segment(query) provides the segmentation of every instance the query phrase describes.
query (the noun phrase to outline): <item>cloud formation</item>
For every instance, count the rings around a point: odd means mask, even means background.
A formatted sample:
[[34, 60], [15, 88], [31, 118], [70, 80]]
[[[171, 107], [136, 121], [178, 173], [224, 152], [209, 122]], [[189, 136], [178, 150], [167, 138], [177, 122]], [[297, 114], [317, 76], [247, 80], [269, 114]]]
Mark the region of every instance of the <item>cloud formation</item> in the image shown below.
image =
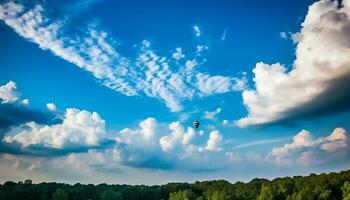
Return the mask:
[[291, 70], [289, 70], [283, 65], [279, 63], [270, 65], [262, 62], [257, 63], [253, 71], [254, 76], [255, 89], [247, 89], [242, 93], [244, 104], [248, 111], [248, 116], [237, 120], [236, 124], [241, 127], [252, 125], [266, 124], [281, 121], [291, 120], [302, 117], [313, 117], [346, 110], [350, 107], [349, 103], [350, 95], [348, 88], [350, 78], [350, 1], [342, 1], [342, 5], [338, 5], [338, 1], [321, 0], [311, 5], [303, 23], [300, 32], [293, 35], [293, 40], [297, 43], [296, 52], [296, 59]]
[[200, 37], [202, 33], [199, 27], [200, 26], [195, 25], [193, 28], [194, 32], [196, 37]]
[[[196, 70], [203, 62], [196, 61], [201, 54], [195, 53], [194, 57], [182, 62], [184, 58], [184, 52], [180, 47], [176, 49], [173, 55], [166, 57], [157, 55], [155, 51], [150, 48], [150, 42], [144, 41], [138, 56], [126, 58], [118, 53], [115, 48], [115, 43], [106, 32], [100, 31], [96, 25], [92, 24], [86, 29], [78, 35], [67, 31], [66, 25], [69, 18], [53, 20], [47, 17], [44, 7], [38, 4], [31, 8], [26, 8], [23, 4], [14, 2], [0, 3], [0, 19], [7, 25], [24, 38], [34, 43], [38, 44], [41, 49], [50, 51], [55, 55], [89, 72], [105, 86], [115, 91], [128, 96], [144, 95], [155, 98], [163, 102], [174, 112], [179, 111], [183, 109], [182, 102], [186, 100], [191, 99], [195, 96], [200, 97], [215, 94], [243, 90], [242, 84], [245, 85], [245, 80], [237, 78], [225, 76], [212, 76], [207, 73]], [[200, 31], [195, 34], [200, 35]], [[198, 26], [195, 30], [199, 30]]]
[[19, 98], [19, 94], [16, 89], [17, 89], [16, 83], [12, 81], [9, 81], [7, 84], [0, 86], [0, 95], [1, 103], [11, 103], [16, 102]]
[[342, 128], [336, 128], [329, 136], [325, 137], [314, 138], [309, 131], [303, 130], [293, 137], [292, 143], [286, 144], [281, 147], [273, 148], [269, 156], [276, 164], [281, 165], [290, 165], [296, 162], [301, 165], [307, 166], [312, 165], [317, 165], [336, 160], [343, 161], [347, 158], [349, 150], [347, 135], [346, 131]]
[[96, 112], [91, 112], [71, 108], [66, 110], [62, 123], [51, 125], [40, 125], [34, 122], [29, 122], [11, 129], [4, 137], [3, 141], [7, 143], [15, 143], [20, 144], [22, 148], [29, 148], [33, 147], [40, 148], [65, 149], [84, 147], [94, 147], [99, 146], [106, 137], [105, 122]]
[[52, 124], [61, 121], [53, 115], [43, 112], [39, 110], [30, 108], [28, 99], [22, 99], [20, 93], [17, 89], [17, 84], [10, 80], [7, 84], [0, 86], [0, 102], [1, 100], [0, 107], [0, 137], [2, 138], [3, 134], [9, 130], [13, 126], [17, 126], [24, 123], [29, 122], [35, 122], [39, 124]]
[[55, 104], [53, 103], [47, 103], [46, 106], [48, 110], [55, 112], [57, 109]]
[[169, 125], [169, 129], [173, 132], [171, 134], [161, 137], [159, 141], [160, 145], [162, 150], [166, 152], [171, 150], [175, 148], [177, 145], [181, 145], [185, 146], [189, 144], [191, 141], [191, 140], [195, 135], [195, 131], [194, 129], [189, 127], [187, 130], [187, 132], [185, 132], [184, 127], [179, 123], [181, 122], [174, 122]]
[[[200, 158], [205, 155], [208, 160], [208, 156], [214, 156], [223, 149], [222, 142], [223, 138], [218, 130], [213, 130], [205, 143], [201, 144], [194, 140], [198, 134], [203, 135], [205, 131], [201, 130], [197, 133], [192, 127], [185, 127], [178, 121], [167, 124], [157, 122], [157, 119], [151, 117], [141, 121], [137, 128], [126, 128], [118, 132], [106, 130], [106, 124], [104, 119], [102, 119], [98, 113], [74, 108], [67, 108], [63, 114], [56, 113], [56, 107], [54, 103], [49, 103], [45, 106], [52, 112], [48, 115], [52, 121], [47, 121], [35, 118], [30, 116], [7, 125], [0, 146], [0, 152], [22, 155], [36, 155], [45, 156], [70, 155], [76, 153], [90, 153], [94, 150], [101, 152], [94, 155], [105, 161], [112, 161], [121, 165], [135, 167], [168, 169], [176, 167], [183, 161], [193, 163], [185, 166], [181, 164], [180, 168], [187, 169], [201, 168], [201, 166], [195, 164], [194, 160], [201, 162], [206, 162]], [[18, 91], [16, 89], [16, 95], [13, 99], [17, 99], [12, 103], [6, 103], [0, 104], [0, 110], [5, 114], [4, 118], [16, 119], [21, 117], [20, 113], [30, 111], [29, 107], [22, 104]], [[11, 108], [17, 107], [18, 112], [12, 113], [6, 110], [7, 106], [11, 111]], [[6, 84], [7, 88], [14, 88], [15, 83], [11, 81], [11, 84]], [[0, 113], [1, 124], [3, 121]], [[15, 92], [9, 89], [10, 93]], [[31, 114], [35, 112], [27, 112]], [[45, 120], [46, 115], [43, 114]], [[35, 111], [41, 113], [41, 111]]]
[[179, 166], [177, 165], [183, 162], [189, 162], [195, 160], [200, 160], [201, 156], [209, 153], [210, 152], [217, 152], [222, 149], [221, 142], [223, 138], [219, 131], [215, 130], [211, 132], [206, 144], [196, 145], [194, 140], [197, 135], [196, 131], [190, 127], [185, 128], [180, 122], [173, 122], [168, 125], [164, 124], [158, 123], [155, 118], [147, 118], [139, 123], [139, 128], [133, 129], [128, 128], [121, 130], [116, 138], [120, 161], [126, 165], [150, 168], [170, 168], [177, 167], [190, 169], [194, 167], [193, 165]]
[[218, 151], [222, 150], [221, 145], [220, 147], [223, 138], [221, 134], [220, 135], [219, 131], [215, 130], [211, 132], [210, 131], [209, 138], [205, 147], [204, 148], [205, 150], [212, 151]]
[[209, 111], [205, 111], [204, 114], [204, 118], [209, 119], [215, 119], [217, 114], [221, 113], [222, 109], [221, 108], [217, 108], [217, 109], [211, 112]]

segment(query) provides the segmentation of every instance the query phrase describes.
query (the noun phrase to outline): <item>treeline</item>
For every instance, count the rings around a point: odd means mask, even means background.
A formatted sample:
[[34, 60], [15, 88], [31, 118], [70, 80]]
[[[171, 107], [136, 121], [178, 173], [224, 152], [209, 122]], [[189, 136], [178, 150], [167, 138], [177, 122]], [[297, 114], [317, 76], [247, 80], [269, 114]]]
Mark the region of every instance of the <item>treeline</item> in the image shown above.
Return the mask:
[[43, 183], [35, 184], [30, 180], [16, 183], [10, 181], [0, 185], [0, 199], [13, 200], [46, 200], [50, 199], [55, 200], [85, 200], [89, 199], [98, 200], [162, 200], [228, 200], [313, 200], [317, 199], [324, 200], [350, 200], [350, 169], [339, 173], [319, 174], [321, 175], [312, 174], [304, 177], [300, 176], [277, 178], [270, 181], [266, 179], [254, 179], [248, 183], [238, 182], [233, 184], [227, 181], [222, 180], [208, 181], [191, 183], [169, 183], [165, 185], [157, 186], [150, 186], [140, 185], [136, 186], [126, 185], [111, 185], [103, 184], [95, 185], [91, 184], [85, 185], [77, 183], [73, 185], [58, 183]]

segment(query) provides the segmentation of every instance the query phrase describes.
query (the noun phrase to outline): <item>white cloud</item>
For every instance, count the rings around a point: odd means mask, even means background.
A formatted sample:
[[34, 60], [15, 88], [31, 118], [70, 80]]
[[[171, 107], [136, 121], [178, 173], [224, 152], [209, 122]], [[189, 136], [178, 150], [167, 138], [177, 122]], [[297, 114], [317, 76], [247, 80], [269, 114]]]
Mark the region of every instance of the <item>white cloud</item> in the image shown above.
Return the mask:
[[217, 116], [222, 110], [221, 108], [217, 108], [217, 109], [211, 112], [209, 111], [205, 111], [204, 114], [204, 118], [213, 120], [214, 119], [216, 118], [216, 114]]
[[[139, 123], [139, 128], [133, 129], [127, 128], [120, 131], [116, 139], [119, 155], [121, 162], [127, 165], [142, 167], [151, 167], [149, 164], [150, 160], [159, 166], [152, 166], [155, 168], [169, 167], [170, 166], [185, 169], [204, 168], [197, 163], [208, 162], [206, 161], [214, 156], [218, 159], [225, 156], [223, 154], [218, 156], [223, 148], [221, 145], [223, 138], [219, 131], [215, 130], [210, 133], [208, 139], [205, 144], [195, 145], [199, 142], [196, 138], [198, 134], [203, 135], [203, 131], [197, 133], [192, 127], [185, 127], [178, 121], [167, 124], [158, 123], [154, 118], [149, 118]], [[144, 137], [145, 129], [153, 136], [148, 139]], [[149, 124], [146, 126], [142, 126], [142, 124]], [[144, 128], [146, 127], [153, 127], [151, 128]], [[185, 161], [186, 165], [183, 164]]]
[[195, 35], [197, 36], [195, 37], [200, 37], [202, 33], [199, 27], [199, 25], [198, 27], [197, 25], [193, 27]]
[[100, 117], [98, 113], [71, 108], [67, 109], [62, 123], [53, 125], [41, 125], [34, 122], [30, 122], [11, 129], [4, 137], [3, 141], [7, 143], [18, 143], [24, 148], [31, 146], [43, 147], [48, 148], [65, 149], [83, 147], [89, 147], [97, 146], [106, 138], [105, 121]]
[[209, 47], [204, 45], [197, 45], [196, 48], [196, 54], [199, 55], [204, 51], [209, 49]]
[[7, 84], [0, 86], [0, 99], [2, 100], [1, 103], [12, 103], [18, 101], [20, 95], [17, 90], [16, 83], [12, 81], [9, 81]]
[[55, 104], [53, 103], [47, 103], [46, 106], [48, 110], [53, 111], [55, 112], [57, 109]]
[[237, 149], [250, 147], [260, 145], [262, 145], [274, 143], [285, 141], [291, 138], [276, 138], [278, 139], [274, 139], [258, 140], [249, 142], [240, 144], [233, 147], [233, 149]]
[[[121, 160], [125, 163], [141, 166], [146, 165], [147, 161], [156, 157], [159, 162], [169, 162], [173, 165], [181, 164], [184, 160], [193, 164], [186, 165], [186, 168], [192, 168], [198, 164], [191, 163], [197, 161], [201, 163], [213, 156], [226, 156], [224, 155], [217, 155], [223, 148], [222, 144], [223, 138], [219, 131], [215, 130], [210, 133], [208, 139], [205, 144], [195, 146], [197, 134], [194, 129], [190, 127], [185, 127], [179, 122], [173, 122], [168, 125], [159, 123], [152, 117], [140, 122], [139, 128], [135, 129], [130, 129], [128, 128], [121, 131], [117, 138], [117, 143], [122, 144], [117, 147], [120, 151]], [[153, 138], [147, 139], [141, 135], [145, 128], [141, 128], [141, 124], [147, 122], [146, 124], [153, 124], [149, 127], [154, 127], [149, 131], [152, 132]], [[199, 134], [204, 135], [202, 130]], [[177, 166], [182, 168], [185, 166]]]
[[287, 39], [287, 33], [285, 32], [280, 32], [280, 37], [284, 39]]
[[[28, 9], [18, 3], [11, 2], [0, 4], [0, 19], [16, 31], [19, 35], [32, 42], [38, 44], [41, 49], [45, 50], [49, 50], [55, 55], [93, 74], [103, 85], [123, 94], [128, 96], [132, 96], [144, 94], [149, 97], [156, 98], [163, 102], [174, 112], [183, 110], [182, 101], [191, 99], [195, 96], [211, 95], [217, 93], [237, 91], [237, 87], [241, 83], [239, 79], [223, 76], [211, 76], [205, 73], [201, 73], [201, 78], [194, 75], [198, 73], [197, 68], [202, 62], [198, 63], [195, 59], [188, 59], [185, 65], [181, 62], [174, 63], [166, 57], [162, 57], [158, 55], [154, 51], [150, 49], [151, 43], [148, 41], [143, 41], [141, 50], [137, 59], [124, 57], [117, 52], [114, 47], [115, 42], [109, 36], [106, 32], [98, 30], [97, 25], [92, 24], [78, 35], [71, 32], [66, 31], [69, 17], [65, 17], [64, 20], [54, 20], [45, 18], [45, 11], [42, 5], [36, 5], [32, 8]], [[176, 61], [185, 57], [180, 46], [173, 55]], [[199, 55], [194, 55], [197, 60]], [[195, 30], [199, 30], [198, 26]]]
[[348, 151], [347, 135], [345, 130], [342, 128], [336, 128], [329, 136], [325, 137], [313, 138], [310, 132], [303, 130], [293, 137], [292, 143], [286, 144], [281, 147], [273, 148], [270, 154], [270, 158], [278, 165], [288, 165], [293, 164], [296, 162], [302, 165], [316, 165], [336, 160], [343, 160], [346, 158]]
[[236, 127], [237, 126], [234, 120], [231, 120], [225, 119], [221, 122], [222, 126], [227, 127]]
[[119, 143], [123, 143], [125, 144], [139, 146], [137, 145], [144, 146], [154, 146], [156, 143], [156, 138], [158, 138], [157, 132], [161, 130], [161, 128], [155, 118], [150, 117], [144, 120], [139, 123], [139, 128], [134, 130], [128, 128], [121, 130], [115, 140]]
[[[46, 50], [50, 50], [53, 54], [58, 56], [92, 73], [97, 78], [103, 81], [105, 85], [107, 85], [117, 91], [129, 96], [138, 94], [131, 86], [115, 74], [124, 66], [124, 60], [120, 56], [107, 41], [107, 33], [96, 31], [93, 27], [89, 28], [87, 35], [83, 37], [74, 39], [61, 36], [64, 28], [64, 21], [50, 21], [49, 19], [45, 19], [43, 6], [39, 5], [34, 6], [34, 8], [24, 11], [25, 9], [23, 5], [17, 3], [9, 2], [0, 5], [0, 19], [4, 21], [9, 26], [15, 30], [18, 34], [34, 43], [38, 44], [41, 49]], [[115, 69], [111, 68], [116, 65]]]
[[237, 153], [233, 152], [226, 152], [225, 154], [226, 158], [227, 156], [229, 160], [235, 162], [241, 162], [242, 160], [242, 159]]
[[176, 51], [172, 54], [172, 56], [175, 60], [179, 60], [185, 57], [185, 55], [183, 53], [181, 48], [179, 46], [177, 49], [176, 47]]
[[4, 85], [0, 86], [0, 100], [1, 104], [7, 103], [25, 105], [23, 106], [28, 106], [29, 104], [29, 99], [20, 99], [21, 94], [20, 93], [17, 89], [17, 85], [16, 82], [10, 81]]
[[[328, 105], [332, 103], [336, 104], [337, 100], [345, 98], [347, 94], [346, 83], [341, 79], [350, 74], [350, 50], [349, 46], [350, 42], [350, 5], [349, 1], [343, 1], [343, 7], [339, 8], [337, 1], [331, 1], [321, 0], [311, 5], [303, 23], [302, 28], [299, 33], [293, 35], [293, 39], [297, 43], [296, 52], [296, 58], [292, 70], [289, 70], [284, 66], [278, 63], [270, 65], [261, 62], [257, 63], [253, 72], [255, 76], [254, 80], [255, 84], [255, 90], [248, 89], [243, 92], [243, 101], [249, 113], [247, 117], [242, 118], [237, 121], [237, 125], [241, 127], [252, 125], [269, 123], [295, 116], [306, 114], [322, 106]], [[319, 96], [331, 91], [334, 92], [326, 98], [319, 97]], [[341, 87], [344, 89], [335, 89], [331, 87]]]
[[169, 125], [169, 129], [172, 131], [171, 134], [161, 137], [159, 141], [160, 146], [163, 151], [167, 152], [173, 150], [177, 145], [181, 145], [185, 146], [189, 144], [194, 136], [195, 136], [195, 132], [193, 128], [189, 127], [186, 133], [184, 127], [179, 123], [181, 122], [174, 122]]
[[220, 151], [222, 150], [221, 143], [223, 138], [219, 131], [217, 130], [215, 130], [211, 132], [210, 131], [209, 138], [206, 145], [202, 150], [215, 151]]
[[[70, 108], [66, 110], [59, 123], [46, 125], [33, 122], [23, 123], [12, 127], [5, 135], [2, 141], [20, 150], [24, 154], [56, 155], [67, 154], [70, 161], [71, 156], [76, 152], [91, 153], [92, 150], [97, 150], [101, 152], [90, 156], [96, 156], [101, 162], [89, 164], [101, 166], [105, 170], [112, 170], [105, 165], [112, 160], [119, 165], [152, 168], [165, 168], [174, 167], [179, 162], [183, 160], [200, 159], [202, 152], [215, 152], [220, 150], [219, 144], [222, 139], [221, 135], [216, 135], [216, 133], [211, 133], [206, 145], [201, 145], [197, 146], [192, 143], [196, 136], [196, 131], [191, 127], [186, 128], [179, 122], [175, 122], [168, 124], [160, 124], [153, 118], [148, 118], [140, 122], [138, 128], [133, 129], [127, 128], [122, 130], [115, 136], [105, 128], [105, 122], [98, 113]], [[51, 110], [55, 110], [55, 103], [48, 103], [47, 108]], [[39, 166], [34, 163], [27, 167], [34, 170]], [[192, 168], [192, 165], [187, 165], [186, 169]], [[204, 132], [200, 131], [199, 134], [204, 136]]]
[[28, 106], [30, 101], [28, 100], [30, 99], [23, 99], [22, 101], [22, 105], [23, 104]]
[[230, 91], [240, 91], [245, 89], [246, 87], [246, 78], [242, 76], [242, 79], [234, 78], [223, 76], [211, 76], [207, 74], [202, 73], [198, 73], [196, 76], [197, 80], [197, 86], [202, 95], [210, 95], [215, 94], [226, 93]]
[[138, 62], [136, 64], [138, 68], [144, 71], [144, 75], [140, 75], [138, 83], [138, 88], [142, 88], [146, 95], [148, 96], [157, 98], [165, 102], [168, 107], [173, 111], [179, 111], [183, 109], [181, 102], [187, 99], [191, 99], [195, 96], [204, 96], [241, 90], [245, 82], [245, 76], [241, 79], [224, 76], [212, 76], [208, 74], [198, 72], [198, 68], [201, 64], [195, 59], [190, 59], [186, 61], [184, 65], [179, 64], [178, 68], [175, 72], [170, 66], [176, 63], [171, 63], [166, 57], [162, 57], [156, 54], [154, 50], [150, 49], [150, 43], [147, 42], [148, 46], [144, 45], [138, 58]]
[[197, 133], [201, 136], [202, 136], [206, 133], [202, 130], [201, 130]]

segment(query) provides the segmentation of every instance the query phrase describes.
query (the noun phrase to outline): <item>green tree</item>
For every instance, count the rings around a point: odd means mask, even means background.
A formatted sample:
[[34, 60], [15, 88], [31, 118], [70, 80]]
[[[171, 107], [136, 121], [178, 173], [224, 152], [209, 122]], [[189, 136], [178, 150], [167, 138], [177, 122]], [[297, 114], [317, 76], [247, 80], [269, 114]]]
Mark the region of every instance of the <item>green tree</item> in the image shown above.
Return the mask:
[[274, 196], [273, 195], [271, 188], [263, 184], [261, 188], [261, 190], [259, 196], [258, 195], [257, 200], [272, 200]]
[[342, 191], [343, 200], [350, 200], [350, 182], [348, 181], [344, 182], [344, 183], [341, 189]]
[[100, 199], [103, 200], [122, 200], [122, 195], [118, 192], [116, 192], [112, 190], [106, 190], [102, 192], [100, 196]]
[[215, 191], [212, 195], [211, 200], [224, 200], [229, 199], [226, 197], [228, 197], [226, 193], [223, 191]]
[[322, 192], [318, 195], [318, 199], [321, 200], [327, 200], [331, 199], [331, 195], [332, 191], [330, 190], [325, 190], [321, 191]]
[[188, 189], [186, 190], [170, 193], [170, 195], [169, 200], [194, 200], [196, 199], [196, 195], [191, 191], [193, 190]]
[[68, 199], [68, 195], [63, 189], [59, 188], [52, 194], [52, 200], [66, 200]]

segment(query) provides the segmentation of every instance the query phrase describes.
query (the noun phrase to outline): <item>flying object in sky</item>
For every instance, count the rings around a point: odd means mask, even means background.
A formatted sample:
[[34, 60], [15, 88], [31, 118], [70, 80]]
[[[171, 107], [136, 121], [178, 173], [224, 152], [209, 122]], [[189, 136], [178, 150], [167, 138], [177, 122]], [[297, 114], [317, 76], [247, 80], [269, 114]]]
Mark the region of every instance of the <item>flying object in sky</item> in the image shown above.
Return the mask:
[[199, 127], [200, 123], [199, 121], [195, 121], [194, 120], [193, 125], [196, 129]]

